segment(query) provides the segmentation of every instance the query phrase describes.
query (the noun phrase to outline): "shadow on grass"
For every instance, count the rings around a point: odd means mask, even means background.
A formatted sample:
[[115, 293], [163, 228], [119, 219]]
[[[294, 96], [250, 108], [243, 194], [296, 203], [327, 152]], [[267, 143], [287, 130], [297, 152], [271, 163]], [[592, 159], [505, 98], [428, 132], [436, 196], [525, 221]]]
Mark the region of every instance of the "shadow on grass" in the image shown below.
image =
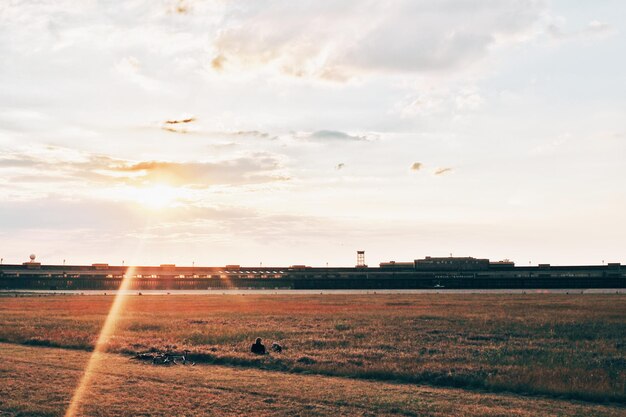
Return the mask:
[[205, 364], [241, 367], [283, 372], [310, 374], [378, 381], [421, 384], [440, 387], [487, 391], [496, 393], [507, 392], [525, 395], [539, 395], [554, 398], [586, 401], [596, 403], [603, 403], [612, 402], [626, 405], [626, 395], [575, 391], [565, 392], [561, 390], [544, 389], [530, 384], [502, 382], [490, 380], [495, 371], [491, 370], [459, 371], [454, 369], [437, 371], [428, 370], [412, 374], [395, 373], [377, 369], [363, 369], [358, 366], [339, 366], [333, 363], [319, 362], [312, 358], [305, 356], [299, 358], [295, 361], [291, 361], [269, 356], [254, 357], [222, 356], [206, 353], [191, 353], [188, 358], [199, 364]]
[[88, 343], [77, 342], [79, 343], [59, 343], [52, 341], [48, 339], [40, 338], [30, 338], [21, 342], [21, 344], [29, 346], [34, 346], [47, 347], [67, 349], [78, 350], [84, 350], [89, 351], [93, 350], [93, 346]]

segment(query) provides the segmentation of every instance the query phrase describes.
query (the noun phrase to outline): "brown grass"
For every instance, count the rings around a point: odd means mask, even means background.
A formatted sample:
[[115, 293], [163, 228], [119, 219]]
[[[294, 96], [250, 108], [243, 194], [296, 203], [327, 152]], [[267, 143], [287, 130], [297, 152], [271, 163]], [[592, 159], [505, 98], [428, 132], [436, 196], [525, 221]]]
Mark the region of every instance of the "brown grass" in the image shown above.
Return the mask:
[[[363, 379], [386, 380], [486, 390], [494, 392], [506, 391], [596, 401], [626, 402], [626, 297], [622, 295], [460, 295], [426, 294], [418, 295], [221, 296], [130, 296], [114, 335], [108, 342], [108, 351], [121, 353], [189, 348], [198, 361], [293, 373], [314, 373]], [[54, 297], [0, 298], [0, 341], [38, 346], [48, 346], [89, 350], [94, 343], [112, 300], [112, 296], [54, 296]], [[248, 354], [249, 346], [257, 335], [267, 342], [278, 341], [285, 347], [283, 353], [257, 357]]]
[[[213, 416], [358, 416], [369, 417], [380, 416], [463, 417], [596, 416], [617, 417], [623, 415], [624, 409], [616, 405], [602, 405], [547, 398], [531, 398], [509, 394], [493, 394], [456, 389], [339, 378], [217, 366], [156, 366], [131, 360], [121, 355], [105, 354], [94, 370], [92, 381], [78, 410], [80, 416], [106, 417], [113, 416], [188, 417]], [[50, 417], [63, 415], [89, 355], [87, 351], [0, 344], [0, 415], [10, 417]]]

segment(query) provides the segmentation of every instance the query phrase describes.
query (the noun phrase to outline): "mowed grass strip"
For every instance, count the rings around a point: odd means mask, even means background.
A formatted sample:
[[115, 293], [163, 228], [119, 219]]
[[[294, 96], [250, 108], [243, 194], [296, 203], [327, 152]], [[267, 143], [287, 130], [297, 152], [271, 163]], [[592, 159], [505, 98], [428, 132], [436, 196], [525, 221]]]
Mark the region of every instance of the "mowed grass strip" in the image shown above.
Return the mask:
[[[445, 294], [371, 295], [287, 295], [129, 296], [113, 336], [106, 342], [110, 352], [129, 353], [153, 350], [189, 349], [196, 360], [217, 364], [234, 365], [301, 373], [315, 373], [365, 379], [390, 380], [443, 386], [546, 395], [600, 402], [626, 402], [626, 295], [559, 295], [541, 294], [523, 295]], [[44, 297], [0, 298], [0, 341], [31, 345], [91, 349], [112, 302], [113, 296], [55, 296]], [[269, 346], [275, 340], [285, 347], [282, 353], [259, 358], [248, 354], [249, 347], [255, 337], [262, 337]]]
[[[216, 416], [260, 415], [265, 416], [454, 416], [462, 417], [479, 416], [600, 416], [615, 417], [623, 415], [624, 409], [616, 405], [602, 405], [544, 398], [531, 398], [510, 394], [482, 393], [450, 388], [440, 388], [410, 384], [398, 384], [313, 375], [287, 374], [279, 372], [204, 365], [163, 367], [135, 361], [121, 355], [104, 354], [96, 365], [79, 410], [80, 416], [181, 416], [192, 417], [209, 415]], [[7, 416], [51, 417], [63, 415], [88, 359], [91, 353], [82, 351], [8, 344], [0, 344], [0, 415]]]

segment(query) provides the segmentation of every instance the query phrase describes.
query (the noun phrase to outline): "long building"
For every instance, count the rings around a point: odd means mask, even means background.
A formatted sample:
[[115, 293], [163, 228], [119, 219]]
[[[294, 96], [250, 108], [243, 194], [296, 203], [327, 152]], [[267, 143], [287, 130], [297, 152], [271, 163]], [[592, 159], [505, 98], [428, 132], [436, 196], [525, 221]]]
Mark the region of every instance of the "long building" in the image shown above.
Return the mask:
[[32, 260], [21, 264], [0, 265], [0, 289], [77, 290], [117, 290], [124, 279], [130, 280], [128, 288], [134, 290], [220, 289], [228, 288], [309, 289], [460, 289], [603, 288], [626, 288], [626, 268], [619, 263], [609, 263], [605, 265], [571, 266], [552, 266], [546, 263], [535, 266], [517, 266], [511, 261], [492, 262], [488, 260], [469, 257], [428, 257], [410, 262], [385, 262], [376, 267], [369, 267], [361, 263], [354, 267], [311, 267], [303, 265], [294, 265], [286, 267], [247, 267], [236, 265], [217, 267], [180, 266], [165, 264], [158, 266], [116, 266], [100, 263], [89, 265], [43, 265]]

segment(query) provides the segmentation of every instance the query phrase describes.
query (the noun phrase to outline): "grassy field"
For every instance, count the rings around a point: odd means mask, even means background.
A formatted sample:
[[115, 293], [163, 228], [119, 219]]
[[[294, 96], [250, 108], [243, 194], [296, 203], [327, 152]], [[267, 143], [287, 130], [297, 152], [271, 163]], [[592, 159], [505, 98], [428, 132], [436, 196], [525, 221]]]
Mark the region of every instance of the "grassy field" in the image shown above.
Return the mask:
[[[368, 416], [447, 416], [464, 417], [595, 416], [618, 417], [624, 415], [624, 409], [616, 405], [603, 405], [548, 398], [528, 397], [505, 393], [496, 394], [451, 388], [432, 387], [420, 385], [371, 381], [314, 375], [295, 374], [273, 371], [206, 365], [162, 367], [134, 361], [117, 354], [105, 354], [94, 371], [93, 381], [78, 411], [81, 416], [107, 417], [114, 416], [188, 417], [213, 416]], [[35, 347], [0, 343], [0, 415], [15, 417], [45, 417], [62, 416], [90, 353], [76, 350]]]
[[[208, 364], [245, 368], [251, 372], [264, 371], [287, 378], [301, 378], [337, 376], [352, 385], [369, 380], [376, 385], [388, 381], [408, 386], [424, 384], [434, 387], [460, 388], [477, 396], [505, 392], [527, 396], [533, 395], [560, 401], [567, 399], [597, 403], [612, 402], [623, 412], [626, 401], [626, 295], [505, 295], [461, 294], [373, 295], [208, 296], [129, 296], [113, 334], [106, 343], [108, 352], [127, 354], [149, 350], [190, 349], [203, 369]], [[31, 349], [50, 347], [91, 350], [112, 302], [113, 296], [55, 296], [40, 297], [0, 298], [0, 342], [27, 345]], [[255, 337], [262, 337], [268, 345], [275, 340], [285, 347], [283, 353], [257, 357], [247, 352]], [[157, 372], [152, 365], [142, 365], [145, 372]]]

